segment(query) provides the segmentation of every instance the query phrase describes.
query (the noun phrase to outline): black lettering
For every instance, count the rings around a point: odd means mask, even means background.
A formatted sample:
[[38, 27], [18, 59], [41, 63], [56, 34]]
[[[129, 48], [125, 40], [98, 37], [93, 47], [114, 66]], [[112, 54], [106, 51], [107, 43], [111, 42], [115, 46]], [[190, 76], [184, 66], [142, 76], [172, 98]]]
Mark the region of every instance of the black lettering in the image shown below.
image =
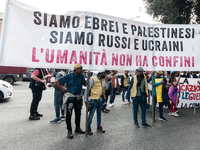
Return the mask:
[[72, 22], [72, 26], [73, 28], [77, 28], [79, 26], [80, 22], [80, 18], [78, 16], [74, 16], [76, 17], [73, 17]]
[[179, 28], [179, 38], [184, 38], [183, 33], [184, 28]]
[[177, 42], [173, 41], [173, 48], [174, 52], [175, 50], [179, 51], [179, 44], [177, 40]]
[[93, 29], [99, 29], [99, 19], [95, 17], [93, 17]]
[[158, 38], [160, 36], [158, 30], [159, 32], [159, 28], [154, 28], [154, 37]]
[[110, 32], [114, 32], [113, 27], [114, 27], [113, 23], [114, 25], [114, 21], [109, 21], [109, 30]]
[[105, 35], [101, 34], [99, 34], [99, 46], [103, 46], [101, 45], [105, 46]]
[[88, 45], [92, 45], [93, 43], [93, 34], [94, 33], [90, 32], [88, 33], [87, 34], [87, 41], [86, 42]]
[[191, 29], [190, 28], [186, 28], [186, 32], [185, 36], [186, 38], [190, 38], [191, 34], [190, 35]]
[[47, 13], [44, 13], [44, 26], [47, 26]]
[[[56, 35], [58, 35], [58, 32], [57, 31], [51, 31], [50, 34], [52, 38], [50, 38], [50, 41], [51, 43], [57, 43], [58, 40], [57, 38]], [[53, 38], [53, 39], [52, 39]]]
[[147, 40], [142, 40], [142, 48], [143, 50], [147, 50]]
[[[79, 32], [75, 32], [75, 44], [78, 44], [76, 43], [84, 45], [84, 41], [85, 33], [83, 32], [82, 31], [80, 36], [79, 37]], [[82, 42], [82, 43], [81, 44], [81, 42]]]
[[91, 19], [91, 16], [86, 16], [85, 19], [85, 28], [87, 29], [91, 29], [91, 26], [87, 25], [91, 22], [90, 21], [89, 19]]
[[162, 36], [164, 39], [165, 36], [165, 32], [166, 28], [160, 28], [162, 31]]
[[148, 29], [149, 37], [153, 37], [153, 30], [152, 32], [153, 28], [154, 27], [149, 27]]
[[149, 50], [153, 51], [154, 49], [154, 45], [153, 47], [154, 43], [151, 39], [149, 42]]
[[126, 34], [128, 34], [127, 30], [126, 32], [127, 28], [127, 24], [123, 23], [122, 25], [123, 29], [123, 33]]
[[108, 47], [112, 47], [113, 45], [113, 36], [111, 35], [112, 36], [107, 35], [107, 45]]
[[61, 15], [60, 18], [60, 28], [64, 27], [65, 28], [67, 24], [67, 28], [71, 27], [70, 26], [70, 21], [71, 17], [69, 16], [67, 16], [65, 20], [64, 15]]
[[120, 46], [120, 41], [119, 43], [120, 37], [118, 36], [115, 37], [115, 43], [116, 41], [115, 46], [117, 48], [121, 47]]
[[69, 43], [67, 42], [69, 41], [72, 45], [72, 37], [71, 32], [67, 32], [66, 41], [65, 39], [65, 44]]
[[177, 28], [174, 29], [173, 27], [171, 30], [171, 38], [175, 38], [173, 37], [177, 38]]
[[56, 15], [52, 15], [51, 18], [50, 22], [49, 27], [52, 27], [54, 24], [54, 27], [57, 27], [57, 24]]
[[162, 51], [168, 51], [167, 45], [166, 41], [163, 41]]
[[134, 32], [137, 30], [135, 25], [131, 25], [132, 35], [134, 35]]
[[104, 19], [102, 19], [101, 22], [101, 30], [104, 31], [102, 30], [107, 31], [107, 24], [108, 24], [106, 20]]
[[159, 50], [160, 52], [160, 41], [155, 41], [155, 51]]
[[60, 32], [60, 43], [63, 43], [63, 32]]
[[142, 30], [140, 26], [138, 26], [138, 37], [139, 35], [142, 36]]
[[33, 13], [34, 17], [35, 17], [34, 22], [36, 25], [41, 25], [42, 22], [40, 18], [41, 17], [41, 13], [37, 11]]
[[144, 28], [143, 26], [143, 36], [146, 37], [147, 37], [146, 30], [145, 26]]
[[126, 44], [127, 38], [126, 37], [122, 37], [122, 41], [123, 45], [122, 43], [122, 48], [125, 49], [126, 48]]
[[134, 39], [134, 48], [135, 50], [139, 50], [138, 45], [138, 43], [139, 39]]

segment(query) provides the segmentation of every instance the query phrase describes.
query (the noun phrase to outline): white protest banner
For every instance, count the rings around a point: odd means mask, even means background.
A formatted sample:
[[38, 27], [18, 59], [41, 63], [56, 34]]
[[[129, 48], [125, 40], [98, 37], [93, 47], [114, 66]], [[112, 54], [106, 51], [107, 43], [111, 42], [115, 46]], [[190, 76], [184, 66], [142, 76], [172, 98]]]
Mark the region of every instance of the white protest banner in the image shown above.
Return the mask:
[[200, 79], [196, 78], [180, 78], [180, 83], [183, 82], [184, 82], [184, 84], [180, 84], [178, 88], [179, 88], [180, 91], [179, 98], [180, 101], [178, 107], [185, 108], [191, 108], [197, 105], [199, 106], [200, 104], [200, 85], [196, 82]]
[[177, 25], [155, 24], [148, 24], [115, 17], [91, 12], [68, 12], [64, 14], [49, 14], [36, 9], [14, 0], [8, 0], [3, 23], [3, 29], [1, 38], [0, 53], [0, 65], [7, 66], [37, 67], [54, 68], [73, 68], [74, 63], [78, 63], [82, 64], [84, 69], [97, 69], [120, 70], [134, 70], [140, 66], [147, 70], [161, 70], [182, 71], [187, 70], [196, 71], [200, 70], [199, 66], [200, 62], [199, 56], [200, 56], [200, 25]]

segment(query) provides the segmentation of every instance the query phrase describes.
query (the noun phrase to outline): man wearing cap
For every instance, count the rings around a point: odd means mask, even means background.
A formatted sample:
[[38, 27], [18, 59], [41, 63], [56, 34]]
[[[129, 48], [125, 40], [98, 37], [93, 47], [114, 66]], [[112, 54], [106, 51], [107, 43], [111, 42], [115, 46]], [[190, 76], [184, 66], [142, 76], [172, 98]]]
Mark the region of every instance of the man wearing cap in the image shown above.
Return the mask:
[[[161, 71], [156, 71], [156, 75], [157, 76], [153, 77], [153, 92], [154, 108], [154, 112], [155, 112], [155, 108], [158, 101], [159, 103], [159, 120], [163, 121], [167, 121], [168, 120], [164, 118], [163, 113], [163, 108], [164, 104], [162, 100], [163, 99], [157, 99], [157, 95], [156, 88], [157, 87], [162, 84], [166, 84], [167, 82], [166, 78], [165, 77], [161, 77], [161, 75], [164, 73]], [[148, 84], [151, 80], [152, 82], [152, 76], [147, 80]], [[156, 79], [161, 79], [161, 81], [156, 82]], [[155, 113], [154, 114], [154, 123], [155, 121]], [[154, 74], [152, 71], [152, 75]]]
[[[90, 111], [88, 118], [88, 123], [87, 127], [88, 129], [87, 131], [88, 135], [93, 135], [93, 133], [91, 129], [91, 125], [93, 116], [96, 109], [97, 115], [97, 131], [101, 133], [105, 133], [105, 129], [104, 131], [101, 125], [101, 112], [103, 105], [104, 100], [105, 102], [106, 97], [105, 93], [106, 89], [107, 86], [108, 88], [108, 84], [106, 84], [105, 77], [105, 70], [99, 70], [97, 75], [90, 79], [89, 85], [90, 97], [88, 110]], [[87, 89], [86, 88], [84, 96], [84, 100], [86, 105], [88, 104], [86, 100], [87, 93]]]
[[134, 121], [134, 125], [139, 128], [140, 127], [138, 123], [137, 113], [138, 111], [138, 105], [140, 105], [141, 109], [142, 127], [151, 127], [150, 125], [146, 123], [146, 108], [147, 100], [146, 98], [148, 94], [147, 80], [145, 75], [143, 73], [143, 69], [144, 68], [140, 67], [136, 70], [136, 76], [134, 76], [131, 80], [130, 84], [127, 91], [126, 98], [127, 99], [131, 96], [132, 101], [133, 105], [133, 111]]
[[[75, 132], [77, 133], [84, 134], [85, 132], [81, 130], [80, 125], [81, 114], [82, 104], [83, 104], [81, 92], [82, 92], [82, 85], [86, 86], [87, 84], [84, 77], [82, 73], [83, 72], [82, 67], [79, 63], [78, 63], [74, 65], [74, 72], [71, 73], [64, 76], [60, 78], [56, 81], [57, 87], [59, 88], [65, 93], [63, 97], [63, 109], [65, 110], [66, 114], [66, 121], [68, 132], [68, 138], [73, 138], [71, 122], [71, 118], [73, 110], [74, 107], [75, 117], [75, 121], [76, 127]], [[66, 88], [63, 87], [62, 84], [63, 86], [66, 82]], [[89, 71], [88, 74], [90, 74]]]

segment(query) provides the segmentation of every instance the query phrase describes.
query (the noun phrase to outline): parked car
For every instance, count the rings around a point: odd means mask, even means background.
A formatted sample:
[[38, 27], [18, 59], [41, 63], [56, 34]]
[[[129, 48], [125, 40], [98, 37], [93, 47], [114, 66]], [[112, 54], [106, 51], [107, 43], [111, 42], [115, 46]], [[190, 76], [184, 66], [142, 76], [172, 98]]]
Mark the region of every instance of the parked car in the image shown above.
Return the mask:
[[33, 73], [34, 69], [35, 68], [28, 68], [27, 71], [27, 73], [22, 75], [22, 81], [30, 81], [31, 79], [31, 74]]
[[0, 81], [0, 101], [3, 99], [7, 99], [12, 97], [13, 95], [13, 86], [9, 83], [5, 81], [1, 80]]
[[16, 82], [20, 80], [20, 75], [18, 74], [0, 74], [0, 79], [5, 81], [11, 84], [15, 84], [13, 83]]

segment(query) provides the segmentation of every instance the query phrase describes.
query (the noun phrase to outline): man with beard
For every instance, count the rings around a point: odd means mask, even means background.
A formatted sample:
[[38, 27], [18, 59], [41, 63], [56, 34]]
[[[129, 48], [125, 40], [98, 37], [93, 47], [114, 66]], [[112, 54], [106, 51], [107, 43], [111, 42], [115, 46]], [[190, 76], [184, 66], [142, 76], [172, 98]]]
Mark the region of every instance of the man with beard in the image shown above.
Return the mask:
[[[81, 130], [80, 126], [81, 114], [82, 104], [83, 104], [81, 92], [82, 92], [82, 85], [86, 86], [87, 85], [87, 81], [86, 83], [85, 78], [82, 73], [83, 71], [82, 66], [78, 63], [74, 65], [74, 72], [71, 73], [64, 76], [60, 78], [56, 81], [57, 87], [59, 88], [65, 93], [63, 99], [63, 109], [65, 110], [66, 114], [66, 121], [68, 132], [68, 138], [73, 138], [71, 122], [71, 119], [73, 110], [74, 108], [75, 116], [75, 121], [76, 127], [75, 132], [77, 133], [84, 134], [85, 132]], [[63, 87], [62, 84], [63, 86], [66, 82], [66, 88]], [[88, 75], [90, 75], [90, 72], [88, 72]]]
[[141, 109], [142, 127], [151, 127], [150, 125], [146, 123], [146, 108], [147, 100], [146, 98], [148, 94], [147, 79], [145, 75], [143, 73], [143, 69], [144, 68], [140, 67], [135, 71], [137, 71], [136, 76], [134, 76], [131, 80], [130, 84], [127, 91], [126, 98], [127, 99], [131, 96], [132, 101], [133, 105], [133, 111], [134, 121], [134, 125], [138, 128], [140, 127], [138, 123], [137, 113], [138, 111], [138, 105], [140, 105]]
[[[90, 97], [88, 110], [90, 111], [88, 118], [88, 123], [87, 127], [88, 129], [87, 131], [88, 135], [93, 135], [91, 128], [92, 119], [93, 117], [96, 109], [97, 115], [97, 132], [104, 133], [105, 133], [105, 129], [104, 131], [101, 125], [101, 112], [103, 105], [104, 100], [105, 102], [106, 97], [105, 93], [107, 85], [105, 79], [105, 70], [99, 70], [98, 74], [92, 78], [90, 80], [89, 85]], [[87, 101], [86, 100], [87, 92], [87, 88], [85, 91], [84, 98], [85, 104], [88, 105]]]

